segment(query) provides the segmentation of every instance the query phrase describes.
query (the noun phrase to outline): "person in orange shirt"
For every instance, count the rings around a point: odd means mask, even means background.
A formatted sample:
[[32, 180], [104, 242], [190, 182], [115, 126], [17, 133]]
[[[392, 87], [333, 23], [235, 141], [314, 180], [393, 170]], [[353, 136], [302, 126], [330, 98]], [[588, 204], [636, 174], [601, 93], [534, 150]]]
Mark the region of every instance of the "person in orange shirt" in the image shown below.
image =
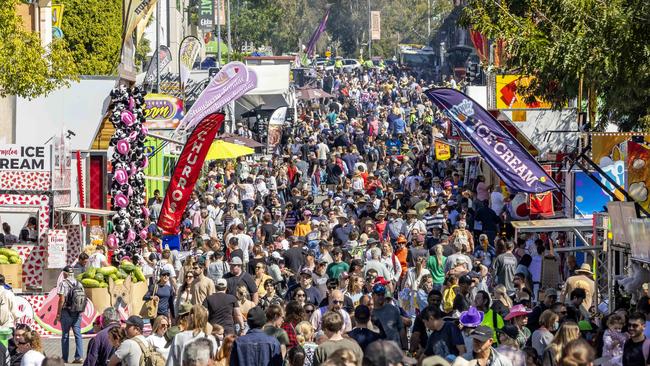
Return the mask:
[[400, 275], [400, 280], [405, 276], [408, 269], [407, 262], [407, 258], [408, 250], [406, 247], [407, 240], [404, 235], [400, 235], [397, 239], [397, 247], [394, 253], [398, 259], [400, 263], [402, 270], [401, 277]]

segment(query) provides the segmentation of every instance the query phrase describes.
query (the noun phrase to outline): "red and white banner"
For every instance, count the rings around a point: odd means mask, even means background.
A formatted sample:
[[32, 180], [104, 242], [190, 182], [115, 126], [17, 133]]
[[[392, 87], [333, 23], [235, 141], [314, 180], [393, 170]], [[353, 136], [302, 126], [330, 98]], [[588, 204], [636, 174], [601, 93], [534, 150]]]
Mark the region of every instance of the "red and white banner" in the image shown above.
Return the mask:
[[197, 124], [195, 128], [189, 137], [184, 147], [176, 165], [168, 187], [157, 224], [166, 234], [174, 234], [178, 232], [179, 226], [188, 201], [200, 174], [207, 153], [214, 139], [224, 120], [224, 114], [210, 114]]

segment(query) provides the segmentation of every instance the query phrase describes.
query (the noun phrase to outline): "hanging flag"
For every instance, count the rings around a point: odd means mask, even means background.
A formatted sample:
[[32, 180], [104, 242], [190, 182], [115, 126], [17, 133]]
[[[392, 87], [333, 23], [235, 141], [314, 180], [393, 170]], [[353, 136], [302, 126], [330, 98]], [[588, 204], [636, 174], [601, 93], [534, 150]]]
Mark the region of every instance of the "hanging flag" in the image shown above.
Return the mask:
[[123, 8], [123, 22], [124, 26], [123, 31], [123, 40], [131, 37], [136, 27], [156, 4], [158, 0], [125, 0]]
[[451, 154], [450, 145], [443, 143], [444, 142], [435, 141], [435, 148], [436, 160], [440, 160], [442, 161], [447, 160], [451, 158]]
[[246, 65], [240, 62], [232, 62], [225, 65], [212, 79], [196, 100], [181, 122], [177, 130], [183, 129], [188, 131], [208, 115], [216, 112], [228, 103], [240, 97], [257, 86], [257, 77], [254, 71], [247, 68]]
[[442, 110], [448, 115], [453, 124], [457, 129], [478, 151], [484, 159], [511, 190], [532, 193], [540, 193], [552, 190], [561, 190], [558, 185], [542, 168], [539, 164], [530, 154], [491, 114], [462, 92], [447, 88], [437, 88], [426, 91], [426, 95]]
[[181, 89], [185, 84], [190, 77], [190, 73], [197, 58], [201, 50], [201, 41], [196, 37], [192, 36], [188, 36], [183, 39], [179, 48], [179, 55], [178, 59], [179, 65], [179, 70]]
[[308, 58], [313, 57], [317, 41], [325, 30], [327, 21], [330, 13], [330, 8], [328, 7], [319, 25], [315, 30], [312, 35], [308, 43], [306, 53]]
[[170, 180], [157, 224], [166, 234], [176, 234], [178, 230], [185, 209], [196, 182], [201, 172], [206, 155], [214, 139], [224, 120], [224, 114], [210, 114], [200, 121], [187, 140], [180, 155]]
[[546, 192], [539, 194], [530, 194], [530, 215], [532, 216], [537, 215], [545, 217], [549, 217], [554, 215], [553, 198], [553, 192]]
[[[153, 54], [150, 60], [144, 80], [144, 84], [152, 85], [157, 79], [157, 73], [159, 69], [161, 72], [171, 63], [172, 59], [171, 51], [168, 47], [164, 45], [160, 45], [158, 52], [158, 58], [156, 58]], [[160, 67], [157, 67], [158, 63], [158, 59], [160, 60]]]

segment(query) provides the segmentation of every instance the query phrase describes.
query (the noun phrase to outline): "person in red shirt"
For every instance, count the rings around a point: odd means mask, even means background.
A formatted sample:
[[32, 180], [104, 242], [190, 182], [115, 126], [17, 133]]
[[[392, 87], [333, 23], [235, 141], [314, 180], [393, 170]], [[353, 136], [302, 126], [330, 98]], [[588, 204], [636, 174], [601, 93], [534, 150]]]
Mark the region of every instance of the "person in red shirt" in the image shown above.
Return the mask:
[[376, 214], [377, 223], [376, 221], [375, 225], [375, 229], [377, 232], [379, 236], [379, 238], [383, 238], [384, 232], [386, 228], [387, 223], [385, 220], [386, 213], [383, 211], [381, 211]]

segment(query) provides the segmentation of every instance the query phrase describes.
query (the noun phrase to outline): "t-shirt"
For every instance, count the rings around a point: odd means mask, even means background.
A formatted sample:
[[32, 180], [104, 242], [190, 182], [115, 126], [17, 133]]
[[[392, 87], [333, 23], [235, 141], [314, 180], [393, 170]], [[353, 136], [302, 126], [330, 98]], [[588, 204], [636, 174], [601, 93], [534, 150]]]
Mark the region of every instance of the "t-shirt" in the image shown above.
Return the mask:
[[261, 228], [262, 234], [264, 238], [264, 244], [268, 245], [269, 244], [273, 243], [274, 241], [273, 235], [275, 234], [277, 230], [275, 226], [274, 225], [269, 223], [270, 224], [262, 224]]
[[43, 360], [44, 360], [45, 356], [41, 353], [37, 351], [33, 350], [28, 350], [23, 356], [20, 365], [23, 366], [41, 366]]
[[89, 268], [101, 268], [102, 266], [102, 262], [106, 262], [107, 258], [104, 254], [100, 253], [93, 253], [89, 258]]
[[373, 331], [367, 328], [356, 328], [347, 334], [347, 335], [358, 343], [364, 353], [367, 346], [371, 343], [377, 340], [381, 339], [380, 334]]
[[227, 293], [234, 296], [236, 294], [236, 290], [239, 285], [243, 283], [246, 287], [250, 295], [254, 295], [257, 291], [257, 286], [252, 276], [246, 272], [242, 272], [239, 276], [235, 276], [231, 271], [222, 277], [226, 280], [228, 285], [227, 289]]
[[[142, 351], [138, 343], [133, 339], [126, 339], [115, 352], [115, 355], [120, 359], [123, 366], [139, 366], [142, 355]], [[139, 334], [136, 338], [137, 338], [146, 345], [147, 341], [145, 337]]]
[[460, 330], [452, 322], [445, 322], [442, 328], [437, 331], [433, 331], [428, 338], [425, 350], [425, 355], [428, 356], [437, 355], [443, 357], [443, 358], [450, 354], [458, 355], [459, 354], [457, 346], [465, 344]]
[[339, 350], [343, 349], [347, 349], [353, 352], [357, 359], [357, 365], [360, 366], [363, 359], [363, 352], [361, 348], [357, 342], [353, 340], [344, 338], [340, 340], [334, 341], [329, 340], [324, 342], [319, 345], [315, 352], [313, 362], [313, 366], [317, 366], [326, 361], [330, 355]]
[[284, 253], [283, 257], [285, 261], [286, 267], [290, 269], [294, 274], [298, 274], [301, 268], [305, 263], [305, 258], [303, 254], [302, 248], [298, 247], [292, 247]]
[[326, 273], [329, 278], [339, 279], [340, 274], [349, 270], [349, 264], [348, 264], [344, 262], [340, 262], [338, 263], [330, 263], [327, 268]]
[[291, 343], [290, 342], [287, 332], [284, 329], [280, 328], [270, 325], [266, 325], [263, 327], [263, 331], [268, 335], [273, 337], [277, 339], [280, 344], [283, 345], [287, 346]]
[[373, 324], [381, 325], [381, 326], [386, 334], [386, 339], [394, 341], [398, 344], [401, 344], [400, 332], [403, 328], [403, 324], [401, 318], [398, 308], [390, 304], [386, 304], [380, 308], [375, 307], [372, 313], [372, 320]]
[[646, 359], [643, 353], [643, 345], [646, 340], [639, 342], [635, 342], [630, 339], [625, 342], [623, 349], [622, 366], [627, 366], [646, 365]]
[[514, 277], [516, 272], [517, 264], [517, 258], [511, 253], [503, 253], [497, 257], [494, 264], [497, 278], [497, 283], [505, 286], [509, 294], [515, 292], [514, 285]]
[[235, 332], [233, 312], [234, 312], [234, 308], [238, 308], [239, 304], [235, 296], [224, 293], [214, 293], [207, 297], [203, 303], [203, 305], [208, 311], [208, 321], [212, 324], [220, 324], [224, 329], [225, 334], [234, 334]]

